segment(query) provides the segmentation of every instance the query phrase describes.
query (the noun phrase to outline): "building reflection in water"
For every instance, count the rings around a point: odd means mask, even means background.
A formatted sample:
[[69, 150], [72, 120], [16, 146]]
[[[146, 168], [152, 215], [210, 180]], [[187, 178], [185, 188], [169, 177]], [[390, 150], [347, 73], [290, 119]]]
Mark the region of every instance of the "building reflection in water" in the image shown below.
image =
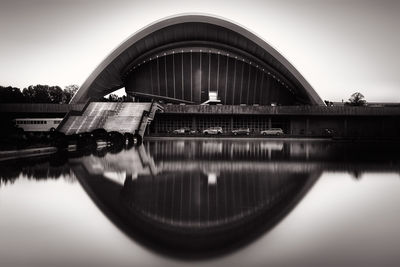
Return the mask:
[[357, 172], [378, 170], [399, 172], [399, 164], [393, 164], [396, 149], [368, 146], [366, 152], [362, 145], [357, 145], [309, 142], [231, 141], [205, 140], [207, 141], [161, 141], [149, 142], [137, 149], [133, 149], [116, 154], [108, 154], [102, 158], [90, 156], [70, 161], [76, 176], [102, 211], [118, 226], [130, 236], [159, 251], [180, 256], [202, 256], [217, 255], [245, 244], [267, 231], [284, 218], [309, 190], [323, 171], [336, 171]]
[[50, 163], [43, 159], [31, 164], [23, 162], [8, 174], [4, 172], [0, 178], [5, 181], [16, 179], [20, 173], [49, 178], [73, 172], [76, 178], [99, 208], [113, 223], [129, 236], [150, 248], [168, 255], [180, 257], [203, 257], [214, 256], [231, 251], [250, 242], [269, 230], [286, 216], [307, 193], [323, 172], [345, 172], [357, 174], [356, 179], [363, 172], [400, 172], [399, 145], [390, 145], [357, 143], [268, 141], [226, 141], [209, 139], [202, 141], [156, 141], [148, 142], [139, 147], [99, 155], [95, 152], [68, 158], [53, 157]]

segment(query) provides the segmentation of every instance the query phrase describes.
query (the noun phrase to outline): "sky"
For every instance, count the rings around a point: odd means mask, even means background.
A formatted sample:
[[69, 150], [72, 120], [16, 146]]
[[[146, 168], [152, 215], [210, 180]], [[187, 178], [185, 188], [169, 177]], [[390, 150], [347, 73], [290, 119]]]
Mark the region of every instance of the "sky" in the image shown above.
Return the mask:
[[361, 92], [369, 102], [400, 102], [400, 54], [398, 50], [400, 46], [400, 1], [392, 0], [233, 0], [226, 1], [210, 0], [170, 0], [166, 1], [134, 0], [0, 0], [0, 85], [5, 86], [11, 85], [21, 88], [37, 84], [58, 85], [62, 87], [72, 84], [81, 85], [100, 62], [123, 41], [140, 29], [157, 20], [170, 16], [183, 13], [204, 13], [218, 16], [237, 23], [259, 36], [283, 55], [307, 80], [323, 100], [338, 101], [347, 100], [353, 92]]

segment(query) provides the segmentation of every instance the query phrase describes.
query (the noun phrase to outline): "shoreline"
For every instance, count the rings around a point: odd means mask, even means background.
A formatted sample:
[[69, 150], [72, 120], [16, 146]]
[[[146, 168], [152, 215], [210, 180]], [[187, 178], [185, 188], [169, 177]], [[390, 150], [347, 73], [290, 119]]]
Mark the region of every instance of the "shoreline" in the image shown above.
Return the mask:
[[[183, 141], [188, 140], [199, 141], [203, 140], [205, 141], [209, 140], [216, 141], [255, 141], [253, 142], [262, 141], [308, 142], [322, 142], [355, 143], [399, 143], [400, 139], [364, 139], [354, 138], [350, 139], [325, 137], [304, 137], [282, 136], [270, 136], [266, 137], [260, 136], [255, 137], [243, 136], [238, 137], [224, 136], [178, 136], [145, 136], [143, 141]], [[31, 148], [16, 150], [8, 150], [0, 151], [0, 162], [17, 159], [32, 157], [45, 156], [57, 153], [57, 147], [51, 146], [45, 146], [41, 147]]]

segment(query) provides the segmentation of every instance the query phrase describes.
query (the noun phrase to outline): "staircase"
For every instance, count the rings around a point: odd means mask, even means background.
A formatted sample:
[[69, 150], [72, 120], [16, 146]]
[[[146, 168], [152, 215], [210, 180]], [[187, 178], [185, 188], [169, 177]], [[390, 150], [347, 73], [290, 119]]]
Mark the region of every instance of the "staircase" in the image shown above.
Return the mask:
[[115, 131], [122, 133], [134, 133], [137, 131], [143, 137], [146, 127], [153, 119], [157, 110], [162, 110], [162, 106], [156, 103], [142, 103], [120, 102], [92, 102], [85, 107], [81, 114], [68, 114], [57, 130], [67, 135], [69, 135], [90, 132], [96, 129], [103, 128], [108, 132]]
[[155, 102], [152, 102], [150, 107], [149, 110], [143, 111], [142, 117], [139, 124], [137, 129], [137, 133], [143, 138], [146, 129], [149, 124], [150, 126], [150, 124], [154, 118], [157, 111], [162, 111], [165, 109], [161, 105]]

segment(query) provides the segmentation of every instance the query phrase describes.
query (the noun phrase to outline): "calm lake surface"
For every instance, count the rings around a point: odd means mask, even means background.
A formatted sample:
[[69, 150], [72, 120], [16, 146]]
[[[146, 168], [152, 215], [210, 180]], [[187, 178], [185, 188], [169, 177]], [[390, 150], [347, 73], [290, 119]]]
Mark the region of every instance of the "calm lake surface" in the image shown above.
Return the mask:
[[96, 151], [4, 162], [0, 163], [0, 266], [184, 266], [189, 263], [198, 266], [400, 266], [400, 144], [380, 143], [344, 143], [328, 141], [295, 141], [251, 139], [226, 140], [209, 138], [200, 140], [148, 141], [141, 146], [124, 149], [113, 148]]

